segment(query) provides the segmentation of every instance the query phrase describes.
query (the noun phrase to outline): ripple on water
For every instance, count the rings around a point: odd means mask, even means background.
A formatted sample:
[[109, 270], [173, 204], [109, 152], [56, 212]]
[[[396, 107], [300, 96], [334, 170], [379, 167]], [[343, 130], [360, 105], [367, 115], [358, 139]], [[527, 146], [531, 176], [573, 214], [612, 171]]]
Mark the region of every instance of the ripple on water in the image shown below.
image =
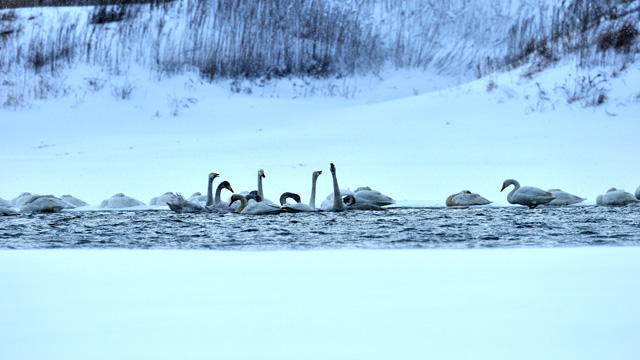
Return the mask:
[[260, 250], [338, 248], [490, 248], [586, 246], [640, 246], [640, 207], [609, 208], [595, 207], [576, 207], [531, 210], [518, 207], [484, 207], [462, 209], [432, 208], [391, 209], [386, 212], [370, 212], [362, 211], [341, 213], [289, 214], [266, 216], [245, 216], [234, 214], [177, 214], [167, 211], [113, 212], [83, 212], [23, 215], [0, 218], [0, 249], [48, 248], [124, 248]]

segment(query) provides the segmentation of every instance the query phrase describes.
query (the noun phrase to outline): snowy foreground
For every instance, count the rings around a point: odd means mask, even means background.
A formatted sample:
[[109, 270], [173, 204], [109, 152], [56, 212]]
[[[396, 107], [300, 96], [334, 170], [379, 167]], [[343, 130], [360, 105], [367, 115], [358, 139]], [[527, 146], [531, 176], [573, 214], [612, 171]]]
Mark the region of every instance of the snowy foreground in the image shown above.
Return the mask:
[[551, 249], [394, 251], [230, 252], [195, 251], [0, 251], [0, 306], [3, 310], [0, 335], [3, 359], [438, 359], [638, 359], [640, 355], [637, 339], [640, 332], [640, 248], [565, 248]]

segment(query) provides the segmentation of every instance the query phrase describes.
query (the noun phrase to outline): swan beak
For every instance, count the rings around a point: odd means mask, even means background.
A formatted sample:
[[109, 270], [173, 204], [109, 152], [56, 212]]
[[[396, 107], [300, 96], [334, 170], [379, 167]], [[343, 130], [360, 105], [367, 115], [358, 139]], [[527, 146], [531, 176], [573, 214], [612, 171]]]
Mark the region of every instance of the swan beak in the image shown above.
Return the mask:
[[502, 192], [506, 187], [504, 183], [500, 191]]
[[213, 173], [209, 174], [215, 178], [221, 176], [219, 174], [215, 173]]
[[229, 191], [234, 192], [232, 188], [230, 187], [232, 186], [228, 186], [226, 187]]
[[261, 171], [260, 175], [262, 178], [266, 178], [266, 177], [263, 171]]
[[317, 171], [318, 175], [321, 175], [322, 173], [321, 169], [320, 171]]

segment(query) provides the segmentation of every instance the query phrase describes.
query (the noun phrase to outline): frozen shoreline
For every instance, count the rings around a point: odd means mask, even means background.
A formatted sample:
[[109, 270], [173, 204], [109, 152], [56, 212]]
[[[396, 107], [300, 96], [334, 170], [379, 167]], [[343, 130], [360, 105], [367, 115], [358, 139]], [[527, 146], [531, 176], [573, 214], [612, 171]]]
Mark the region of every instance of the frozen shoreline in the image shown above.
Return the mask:
[[0, 341], [4, 356], [13, 359], [107, 359], [219, 358], [230, 359], [342, 359], [507, 358], [530, 359], [636, 359], [640, 354], [635, 340], [640, 330], [640, 282], [636, 276], [640, 271], [640, 247], [610, 248], [513, 249], [507, 250], [421, 250], [242, 252], [200, 251], [54, 250], [0, 251], [0, 304], [4, 310]]

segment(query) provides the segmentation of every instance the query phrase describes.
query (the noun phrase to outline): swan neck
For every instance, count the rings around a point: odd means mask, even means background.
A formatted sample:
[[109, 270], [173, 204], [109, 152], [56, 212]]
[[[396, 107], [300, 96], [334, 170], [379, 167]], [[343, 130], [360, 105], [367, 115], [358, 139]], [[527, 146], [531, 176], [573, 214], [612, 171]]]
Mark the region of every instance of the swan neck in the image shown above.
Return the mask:
[[262, 178], [260, 174], [258, 176], [258, 195], [263, 199], [264, 199], [262, 183]]
[[312, 185], [310, 199], [309, 203], [309, 207], [313, 210], [315, 210], [315, 204], [316, 188], [317, 176], [314, 175], [312, 178]]
[[210, 206], [213, 205], [212, 185], [214, 179], [212, 178], [210, 178], [208, 183], [207, 198], [206, 206]]
[[332, 172], [333, 181], [334, 195], [334, 210], [337, 211], [344, 210], [345, 206], [342, 200], [340, 190], [337, 179], [337, 176], [335, 172]]
[[238, 200], [242, 203], [241, 204], [236, 210], [236, 213], [240, 213], [244, 210], [248, 203], [245, 197], [244, 196], [240, 196]]
[[221, 184], [217, 187], [215, 194], [215, 203], [216, 205], [221, 204], [221, 192], [225, 185]]

